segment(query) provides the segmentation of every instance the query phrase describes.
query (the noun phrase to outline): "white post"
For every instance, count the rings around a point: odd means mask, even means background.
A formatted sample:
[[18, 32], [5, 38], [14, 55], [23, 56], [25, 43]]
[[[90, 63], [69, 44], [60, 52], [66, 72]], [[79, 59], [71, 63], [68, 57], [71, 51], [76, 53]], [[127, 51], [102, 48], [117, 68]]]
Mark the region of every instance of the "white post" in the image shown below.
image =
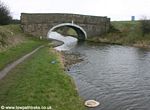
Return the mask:
[[72, 24], [74, 24], [74, 21], [72, 19]]

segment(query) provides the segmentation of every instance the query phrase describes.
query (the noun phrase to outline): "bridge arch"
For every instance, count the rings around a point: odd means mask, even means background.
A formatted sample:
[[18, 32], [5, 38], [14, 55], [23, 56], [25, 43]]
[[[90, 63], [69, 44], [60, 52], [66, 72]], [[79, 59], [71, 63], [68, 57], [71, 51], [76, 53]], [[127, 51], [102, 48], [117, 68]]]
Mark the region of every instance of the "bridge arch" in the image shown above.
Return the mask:
[[63, 23], [59, 24], [55, 26], [52, 27], [49, 31], [47, 35], [47, 37], [48, 37], [50, 33], [54, 31], [56, 29], [61, 27], [65, 27], [66, 26], [71, 28], [75, 30], [78, 35], [78, 39], [81, 40], [87, 39], [87, 34], [85, 30], [80, 26], [73, 23]]

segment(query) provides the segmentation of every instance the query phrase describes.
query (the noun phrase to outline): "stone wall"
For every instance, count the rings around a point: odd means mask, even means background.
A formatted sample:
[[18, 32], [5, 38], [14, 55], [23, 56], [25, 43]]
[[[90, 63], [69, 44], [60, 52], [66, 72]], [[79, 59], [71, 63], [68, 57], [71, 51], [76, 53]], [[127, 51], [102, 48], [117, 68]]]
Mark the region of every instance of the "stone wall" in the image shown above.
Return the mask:
[[38, 14], [40, 13], [34, 14], [36, 13], [30, 14], [26, 13], [22, 13], [21, 16], [21, 25], [24, 31], [24, 32], [32, 34], [36, 36], [41, 36], [46, 37], [48, 32], [52, 27], [62, 23], [72, 23], [72, 21], [76, 24], [80, 26], [87, 32], [87, 36], [89, 37], [102, 35], [103, 34], [107, 32], [108, 32], [110, 24], [110, 19], [106, 17], [93, 16], [83, 15], [74, 14], [70, 14], [50, 13], [44, 14], [46, 13], [40, 14], [42, 13]]

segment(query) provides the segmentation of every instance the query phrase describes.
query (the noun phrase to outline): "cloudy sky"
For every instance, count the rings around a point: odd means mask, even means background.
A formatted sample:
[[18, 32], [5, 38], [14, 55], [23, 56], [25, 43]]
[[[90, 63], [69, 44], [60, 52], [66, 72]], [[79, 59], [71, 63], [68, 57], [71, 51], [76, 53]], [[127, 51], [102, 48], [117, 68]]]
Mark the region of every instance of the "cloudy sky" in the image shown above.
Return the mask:
[[8, 5], [8, 6], [11, 11], [12, 16], [16, 19], [20, 19], [20, 13], [71, 13], [88, 15], [105, 16], [106, 16], [110, 17], [112, 21], [117, 20], [130, 20], [131, 18], [131, 16], [135, 16], [135, 19], [140, 19], [144, 16], [150, 17], [150, 0], [0, 0], [3, 2]]

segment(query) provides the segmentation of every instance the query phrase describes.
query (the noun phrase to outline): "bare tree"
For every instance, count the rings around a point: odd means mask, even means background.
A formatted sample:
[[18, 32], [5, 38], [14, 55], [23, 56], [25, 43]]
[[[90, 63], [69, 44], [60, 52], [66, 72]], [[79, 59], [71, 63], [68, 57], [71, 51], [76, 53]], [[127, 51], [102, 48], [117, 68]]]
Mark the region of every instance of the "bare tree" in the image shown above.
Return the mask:
[[3, 5], [5, 4], [0, 1], [0, 25], [5, 25], [10, 23], [12, 19], [11, 14], [10, 16], [10, 11], [6, 5]]

